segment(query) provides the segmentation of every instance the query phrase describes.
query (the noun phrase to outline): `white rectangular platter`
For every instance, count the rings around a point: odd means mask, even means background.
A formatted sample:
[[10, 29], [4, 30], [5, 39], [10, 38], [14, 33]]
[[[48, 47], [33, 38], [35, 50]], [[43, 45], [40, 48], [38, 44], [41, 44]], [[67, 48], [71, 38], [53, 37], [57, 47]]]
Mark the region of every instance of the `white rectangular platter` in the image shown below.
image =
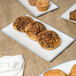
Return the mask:
[[54, 10], [58, 8], [58, 6], [54, 4], [54, 3], [50, 1], [50, 6], [48, 10], [44, 12], [42, 12], [38, 11], [37, 7], [35, 6], [31, 6], [28, 1], [29, 0], [17, 0], [27, 9], [36, 17], [40, 16], [44, 14]]
[[48, 71], [53, 69], [57, 69], [61, 70], [67, 74], [69, 74], [73, 65], [76, 64], [76, 60], [70, 60], [72, 61], [65, 62], [54, 67], [49, 69], [50, 70], [48, 70], [44, 72], [40, 75], [38, 76], [43, 76], [44, 73]]
[[61, 17], [62, 18], [66, 20], [70, 21], [74, 23], [76, 23], [76, 21], [72, 20], [69, 19], [69, 16], [70, 12], [75, 10], [76, 8], [76, 2], [72, 7], [65, 12]]
[[[57, 48], [53, 50], [46, 50], [42, 48], [41, 47], [38, 43], [38, 42], [32, 40], [27, 37], [26, 33], [19, 32], [14, 29], [13, 27], [13, 23], [10, 24], [3, 29], [2, 30], [3, 34], [4, 33], [19, 43], [25, 47], [39, 56], [45, 60], [49, 62], [51, 61], [58, 55], [66, 48], [74, 41], [74, 39], [67, 35], [56, 29], [51, 26], [49, 26], [49, 25], [44, 23], [41, 21], [36, 19], [31, 16], [29, 17], [31, 17], [36, 21], [38, 21], [44, 24], [47, 29], [49, 30], [53, 30], [54, 31], [60, 36], [61, 40], [61, 45]], [[28, 16], [30, 15], [25, 15]]]

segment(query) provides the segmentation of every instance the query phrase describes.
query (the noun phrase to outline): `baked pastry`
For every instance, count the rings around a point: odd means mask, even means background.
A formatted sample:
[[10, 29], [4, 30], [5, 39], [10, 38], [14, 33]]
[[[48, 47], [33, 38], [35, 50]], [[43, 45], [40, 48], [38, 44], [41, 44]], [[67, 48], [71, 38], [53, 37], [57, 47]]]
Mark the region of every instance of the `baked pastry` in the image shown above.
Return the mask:
[[39, 40], [40, 41], [38, 41], [42, 48], [49, 50], [55, 49], [56, 48], [61, 44], [61, 40], [57, 34], [58, 33], [53, 32], [55, 31], [45, 30], [47, 31], [44, 31], [40, 33], [39, 34], [38, 36]]
[[32, 23], [31, 23], [27, 26], [25, 30], [27, 35], [30, 39], [35, 40], [37, 41], [38, 39], [38, 34], [43, 31], [46, 30], [45, 26], [41, 23], [37, 21], [36, 21]]
[[36, 5], [39, 11], [44, 11], [48, 10], [50, 4], [49, 0], [37, 0], [37, 4]]
[[75, 10], [71, 12], [70, 13], [70, 20], [75, 20], [76, 22], [76, 10]]
[[35, 6], [36, 6], [36, 4], [37, 0], [28, 0], [30, 4], [30, 5]]
[[69, 76], [76, 76], [76, 63], [72, 68], [70, 73]]
[[47, 72], [44, 73], [43, 76], [67, 76], [63, 71], [56, 69], [52, 69], [54, 70], [51, 70]]
[[15, 29], [21, 32], [25, 32], [25, 29], [28, 24], [33, 22], [34, 20], [31, 18], [27, 16], [22, 16], [20, 17], [19, 17], [14, 21], [13, 26]]

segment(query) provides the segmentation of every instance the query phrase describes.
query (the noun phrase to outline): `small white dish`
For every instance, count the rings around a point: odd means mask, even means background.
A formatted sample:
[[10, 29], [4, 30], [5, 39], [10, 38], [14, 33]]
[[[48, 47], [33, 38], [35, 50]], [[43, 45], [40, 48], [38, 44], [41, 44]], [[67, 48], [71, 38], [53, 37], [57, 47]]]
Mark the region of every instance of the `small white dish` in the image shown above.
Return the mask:
[[62, 15], [61, 14], [61, 18], [65, 19], [66, 20], [70, 21], [74, 23], [76, 23], [76, 21], [72, 20], [69, 19], [69, 16], [70, 12], [75, 10], [76, 8], [76, 2], [75, 4]]
[[57, 69], [61, 70], [67, 74], [69, 74], [71, 70], [71, 68], [72, 68], [75, 63], [76, 65], [76, 60], [70, 60], [72, 61], [68, 61], [58, 65], [52, 68], [51, 68], [48, 70], [44, 72], [40, 75], [38, 76], [43, 76], [44, 73], [48, 71], [53, 69]]
[[58, 8], [58, 6], [54, 4], [54, 3], [50, 1], [50, 6], [48, 10], [44, 12], [42, 12], [38, 11], [37, 7], [35, 6], [31, 6], [28, 1], [29, 0], [17, 0], [27, 9], [36, 17], [40, 16], [44, 14], [54, 10]]
[[[67, 35], [56, 29], [51, 26], [49, 26], [49, 25], [44, 23], [41, 21], [37, 19], [32, 17], [33, 16], [29, 16], [32, 18], [36, 21], [38, 21], [44, 24], [47, 29], [48, 30], [52, 30], [56, 32], [59, 36], [61, 39], [61, 45], [57, 48], [53, 50], [48, 50], [44, 49], [40, 46], [38, 42], [32, 40], [28, 37], [27, 37], [26, 33], [24, 33], [17, 31], [13, 28], [13, 23], [10, 24], [3, 29], [2, 30], [3, 34], [4, 33], [19, 43], [25, 47], [39, 56], [45, 60], [49, 62], [51, 61], [57, 56], [66, 48], [74, 41], [74, 39]], [[28, 16], [30, 15], [25, 15]]]

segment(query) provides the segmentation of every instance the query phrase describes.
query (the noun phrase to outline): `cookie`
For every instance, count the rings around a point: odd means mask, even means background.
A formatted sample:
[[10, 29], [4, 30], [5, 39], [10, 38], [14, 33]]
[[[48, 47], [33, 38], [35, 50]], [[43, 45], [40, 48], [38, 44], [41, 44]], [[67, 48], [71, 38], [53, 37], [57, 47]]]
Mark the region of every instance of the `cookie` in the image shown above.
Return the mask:
[[50, 3], [49, 0], [37, 0], [36, 7], [37, 5], [38, 10], [43, 12], [44, 11], [48, 10], [49, 8]]
[[39, 34], [38, 36], [39, 40], [40, 41], [38, 41], [42, 48], [49, 50], [55, 49], [56, 48], [61, 44], [61, 40], [57, 34], [58, 33], [53, 32], [55, 31], [45, 30], [47, 31], [44, 31], [40, 33]]
[[18, 17], [17, 20], [16, 18], [13, 24], [13, 27], [17, 30], [21, 32], [25, 32], [25, 29], [28, 24], [33, 22], [34, 20], [31, 18], [27, 16], [20, 16], [22, 17]]
[[30, 4], [30, 5], [35, 6], [36, 6], [36, 4], [37, 0], [28, 0]]
[[76, 10], [75, 10], [71, 12], [70, 13], [70, 20], [75, 20], [76, 22]]
[[54, 70], [51, 70], [47, 72], [44, 73], [43, 76], [66, 76], [68, 75], [63, 72], [63, 71], [56, 69], [52, 69]]
[[45, 26], [41, 23], [37, 21], [36, 21], [32, 23], [31, 23], [27, 26], [25, 30], [27, 35], [30, 39], [38, 41], [38, 34], [43, 31], [46, 30]]
[[72, 68], [70, 73], [69, 76], [76, 76], [76, 63]]

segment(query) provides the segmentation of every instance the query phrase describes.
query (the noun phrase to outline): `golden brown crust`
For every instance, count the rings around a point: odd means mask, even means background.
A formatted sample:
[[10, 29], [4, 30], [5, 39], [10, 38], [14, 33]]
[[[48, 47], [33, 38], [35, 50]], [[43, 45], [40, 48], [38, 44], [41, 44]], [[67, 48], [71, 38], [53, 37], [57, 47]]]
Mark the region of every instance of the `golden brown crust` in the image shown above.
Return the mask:
[[43, 74], [43, 76], [66, 76], [68, 75], [63, 72], [63, 71], [56, 69], [52, 69], [54, 70], [51, 70]]
[[38, 38], [38, 34], [43, 31], [46, 30], [45, 26], [41, 23], [37, 21], [36, 21], [32, 23], [27, 26], [25, 30], [27, 35], [33, 40], [36, 40], [37, 42]]
[[69, 76], [76, 76], [76, 63], [72, 68], [70, 73]]
[[75, 10], [71, 12], [70, 13], [70, 20], [75, 20], [76, 22], [76, 10]]
[[36, 4], [37, 0], [28, 0], [30, 4], [30, 5], [35, 6], [36, 6]]
[[39, 32], [39, 36], [38, 34], [39, 41], [38, 41], [42, 48], [49, 50], [51, 50], [57, 48], [61, 43], [61, 39], [59, 37], [54, 31], [53, 31], [48, 30], [44, 31], [40, 33]]
[[34, 20], [31, 18], [27, 16], [22, 16], [20, 17], [19, 17], [14, 21], [13, 26], [15, 29], [21, 32], [25, 32], [25, 29], [28, 24], [33, 22]]
[[36, 5], [39, 11], [44, 11], [48, 10], [50, 4], [49, 0], [37, 0], [37, 4]]

